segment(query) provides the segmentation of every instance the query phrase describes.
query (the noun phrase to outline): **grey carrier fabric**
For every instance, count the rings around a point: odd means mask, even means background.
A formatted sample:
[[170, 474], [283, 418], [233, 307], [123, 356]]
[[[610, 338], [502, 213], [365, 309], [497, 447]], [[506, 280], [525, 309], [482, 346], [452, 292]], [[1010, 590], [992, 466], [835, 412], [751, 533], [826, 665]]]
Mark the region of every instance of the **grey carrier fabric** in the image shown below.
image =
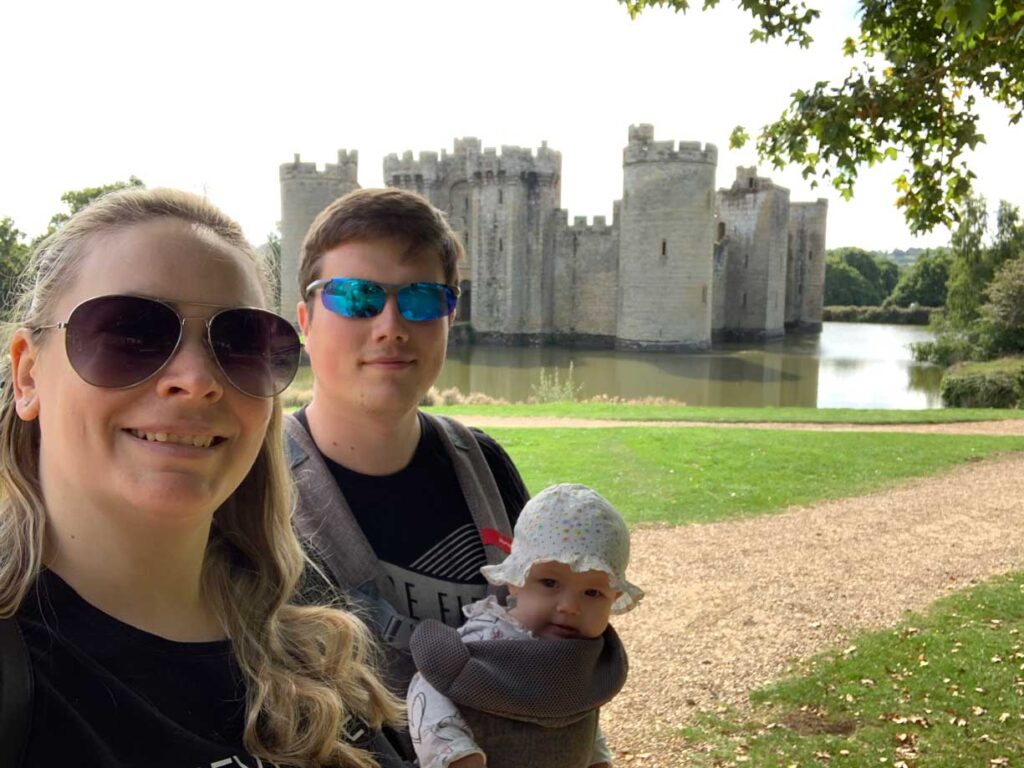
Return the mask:
[[611, 700], [625, 684], [628, 668], [625, 651], [614, 629], [610, 625], [602, 636], [595, 639], [462, 641], [456, 630], [430, 619], [421, 623], [414, 632], [410, 648], [419, 672], [435, 689], [456, 703], [473, 732], [474, 739], [487, 755], [488, 768], [587, 768], [594, 744], [599, 707]]

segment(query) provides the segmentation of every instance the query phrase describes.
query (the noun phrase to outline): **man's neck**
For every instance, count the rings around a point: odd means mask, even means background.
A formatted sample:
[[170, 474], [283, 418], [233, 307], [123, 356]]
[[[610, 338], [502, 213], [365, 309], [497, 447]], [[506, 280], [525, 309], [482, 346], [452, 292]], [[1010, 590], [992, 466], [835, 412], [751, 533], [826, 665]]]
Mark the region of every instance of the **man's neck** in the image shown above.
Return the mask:
[[381, 414], [362, 411], [355, 412], [347, 408], [332, 408], [328, 401], [314, 398], [305, 412], [311, 435], [321, 453], [342, 466], [363, 474], [380, 476], [396, 473], [410, 463], [419, 442], [421, 432], [417, 408], [403, 414]]

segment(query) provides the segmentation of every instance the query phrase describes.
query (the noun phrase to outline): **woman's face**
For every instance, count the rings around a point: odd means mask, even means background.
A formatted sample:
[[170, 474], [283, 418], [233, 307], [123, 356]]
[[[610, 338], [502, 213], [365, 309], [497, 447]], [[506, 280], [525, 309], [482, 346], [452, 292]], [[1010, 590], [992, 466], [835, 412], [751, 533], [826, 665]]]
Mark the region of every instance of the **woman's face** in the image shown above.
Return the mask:
[[245, 395], [226, 381], [206, 345], [204, 321], [221, 307], [261, 306], [262, 300], [255, 268], [250, 259], [210, 233], [173, 218], [161, 218], [93, 238], [85, 244], [76, 279], [55, 304], [49, 322], [66, 321], [74, 308], [85, 299], [111, 294], [129, 294], [161, 299], [187, 318], [179, 346], [164, 368], [142, 383], [122, 390], [92, 386], [80, 378], [68, 361], [63, 330], [47, 330], [36, 344], [23, 333], [13, 346], [18, 414], [25, 419], [38, 418], [41, 432], [40, 471], [45, 502], [49, 511], [62, 510], [62, 520], [87, 524], [90, 515], [121, 516], [129, 523], [173, 527], [206, 522], [242, 481], [259, 453], [274, 401]]

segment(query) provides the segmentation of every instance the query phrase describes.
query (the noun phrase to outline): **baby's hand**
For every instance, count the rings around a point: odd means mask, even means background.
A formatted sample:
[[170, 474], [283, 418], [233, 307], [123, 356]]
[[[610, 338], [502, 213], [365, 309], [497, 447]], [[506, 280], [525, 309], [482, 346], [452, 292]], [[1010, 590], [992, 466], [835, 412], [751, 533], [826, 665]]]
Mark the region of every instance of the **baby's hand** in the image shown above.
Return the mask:
[[449, 768], [485, 768], [486, 764], [486, 759], [481, 753], [475, 753], [458, 759], [449, 764]]

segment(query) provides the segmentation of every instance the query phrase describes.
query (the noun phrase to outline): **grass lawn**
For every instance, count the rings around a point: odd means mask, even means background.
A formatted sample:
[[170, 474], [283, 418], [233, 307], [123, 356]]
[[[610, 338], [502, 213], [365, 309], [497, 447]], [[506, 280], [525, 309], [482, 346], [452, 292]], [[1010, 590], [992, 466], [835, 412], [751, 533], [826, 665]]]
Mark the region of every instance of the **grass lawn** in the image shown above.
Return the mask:
[[796, 675], [753, 693], [753, 714], [721, 713], [699, 717], [697, 725], [682, 732], [689, 741], [706, 747], [694, 756], [694, 763], [712, 766], [892, 766], [896, 768], [944, 768], [1020, 766], [1024, 751], [1024, 574], [1016, 573], [941, 600], [924, 613], [911, 616], [894, 629], [861, 635], [845, 649], [828, 653], [806, 662]]
[[864, 424], [893, 424], [942, 423], [985, 420], [1024, 419], [1024, 410], [986, 409], [879, 410], [855, 409], [827, 409], [784, 407], [749, 408], [731, 407], [702, 407], [630, 404], [562, 402], [564, 403], [495, 405], [459, 405], [430, 407], [425, 410], [448, 415], [466, 415], [528, 417], [538, 416], [618, 420], [661, 421], [754, 422], [854, 423]]
[[682, 430], [636, 427], [599, 429], [487, 429], [511, 455], [532, 493], [556, 482], [579, 482], [592, 485], [617, 506], [629, 522], [697, 523], [780, 511], [789, 505], [862, 494], [906, 478], [935, 473], [956, 464], [1005, 451], [1024, 450], [1024, 438], [885, 433], [839, 433], [700, 428]]

